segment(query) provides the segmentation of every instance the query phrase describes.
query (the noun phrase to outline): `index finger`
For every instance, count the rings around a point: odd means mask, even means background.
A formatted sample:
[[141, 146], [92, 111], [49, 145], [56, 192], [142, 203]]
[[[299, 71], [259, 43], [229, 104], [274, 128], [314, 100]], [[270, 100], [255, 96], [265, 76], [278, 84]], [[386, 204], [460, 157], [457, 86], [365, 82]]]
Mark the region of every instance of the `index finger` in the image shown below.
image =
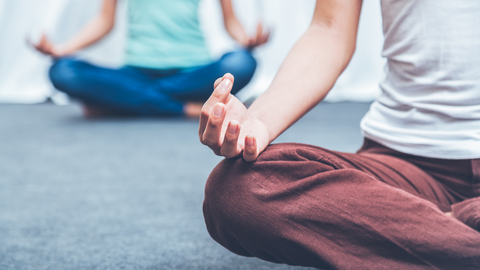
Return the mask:
[[257, 43], [262, 39], [263, 33], [263, 27], [261, 22], [258, 22], [257, 27], [256, 39], [256, 43]]
[[205, 103], [202, 108], [200, 117], [199, 126], [199, 134], [200, 140], [203, 136], [203, 134], [208, 121], [209, 116], [214, 106], [219, 102], [224, 104], [228, 102], [229, 95], [233, 85], [234, 79], [233, 75], [227, 72], [219, 83], [217, 80], [215, 89], [209, 99]]
[[265, 30], [260, 41], [260, 45], [262, 45], [266, 43], [267, 41], [268, 43], [269, 37], [270, 39], [271, 32], [270, 30], [266, 30], [266, 32]]

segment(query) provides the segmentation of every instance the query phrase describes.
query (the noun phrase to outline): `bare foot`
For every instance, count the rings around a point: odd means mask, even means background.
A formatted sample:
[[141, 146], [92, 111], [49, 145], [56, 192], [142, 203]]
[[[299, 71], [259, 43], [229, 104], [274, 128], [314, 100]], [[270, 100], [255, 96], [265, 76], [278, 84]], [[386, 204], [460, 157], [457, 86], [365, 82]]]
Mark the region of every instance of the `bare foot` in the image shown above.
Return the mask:
[[201, 103], [189, 102], [184, 105], [184, 112], [187, 117], [194, 118], [199, 118], [201, 113], [201, 110], [203, 106], [203, 103]]

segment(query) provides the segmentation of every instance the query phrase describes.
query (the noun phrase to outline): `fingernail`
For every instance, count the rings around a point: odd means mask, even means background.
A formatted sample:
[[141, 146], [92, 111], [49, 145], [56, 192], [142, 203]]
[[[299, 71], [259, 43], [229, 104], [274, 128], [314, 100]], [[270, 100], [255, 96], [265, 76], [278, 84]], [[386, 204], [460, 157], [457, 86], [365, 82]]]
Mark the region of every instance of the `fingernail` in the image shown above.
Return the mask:
[[214, 116], [218, 117], [222, 115], [221, 114], [223, 113], [223, 106], [219, 105], [216, 105], [214, 109]]
[[228, 79], [224, 79], [219, 86], [219, 89], [221, 93], [222, 93], [226, 92], [230, 85], [231, 85], [231, 81]]
[[253, 137], [247, 137], [246, 142], [247, 146], [251, 147], [254, 146], [254, 141]]
[[234, 135], [236, 134], [237, 130], [237, 125], [235, 124], [230, 124], [230, 125], [228, 129], [229, 134]]

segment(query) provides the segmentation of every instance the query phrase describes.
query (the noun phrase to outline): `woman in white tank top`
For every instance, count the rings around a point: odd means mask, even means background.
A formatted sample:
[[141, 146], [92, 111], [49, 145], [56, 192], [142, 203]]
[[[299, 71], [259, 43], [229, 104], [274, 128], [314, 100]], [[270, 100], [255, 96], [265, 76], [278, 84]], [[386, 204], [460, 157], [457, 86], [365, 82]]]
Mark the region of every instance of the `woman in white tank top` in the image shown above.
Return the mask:
[[218, 154], [227, 158], [216, 167], [207, 181], [203, 208], [207, 228], [214, 239], [232, 252], [245, 256], [253, 256], [272, 262], [331, 269], [480, 269], [480, 0], [382, 0], [385, 40], [383, 55], [388, 59], [385, 79], [381, 82], [382, 94], [362, 121], [366, 144], [355, 154], [338, 152], [302, 144], [269, 144], [279, 135], [324, 98], [354, 54], [361, 0], [318, 0], [310, 27], [292, 49], [268, 90], [247, 109], [229, 93], [234, 77], [228, 74], [217, 81], [215, 91], [203, 107], [199, 133], [200, 141]]

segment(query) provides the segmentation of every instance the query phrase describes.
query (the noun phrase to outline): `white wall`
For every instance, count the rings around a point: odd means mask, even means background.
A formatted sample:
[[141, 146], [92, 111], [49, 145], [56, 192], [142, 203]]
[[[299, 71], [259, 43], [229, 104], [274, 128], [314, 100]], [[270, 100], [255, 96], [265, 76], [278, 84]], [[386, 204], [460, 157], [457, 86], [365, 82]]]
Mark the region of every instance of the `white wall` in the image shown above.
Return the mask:
[[[35, 52], [27, 47], [25, 40], [27, 36], [37, 41], [41, 33], [46, 32], [51, 39], [57, 42], [64, 41], [81, 28], [83, 24], [95, 15], [100, 8], [101, 0], [0, 0], [0, 102], [27, 103], [42, 102], [54, 93], [53, 98], [57, 103], [64, 103], [67, 99], [62, 95], [54, 92], [47, 78], [47, 69], [50, 63], [50, 59]], [[251, 84], [238, 95], [242, 100], [259, 94], [267, 88], [286, 55], [295, 42], [307, 28], [313, 14], [314, 0], [233, 0], [239, 18], [249, 32], [253, 33], [258, 20], [262, 20], [273, 32], [270, 43], [255, 50], [259, 65], [258, 70]], [[382, 75], [383, 61], [380, 56], [383, 37], [381, 31], [381, 21], [379, 1], [366, 0], [364, 4], [359, 29], [357, 50], [352, 61], [327, 98], [331, 101], [370, 101], [378, 94], [378, 82]], [[82, 57], [100, 65], [115, 66], [120, 65], [124, 44], [126, 11], [125, 2], [121, 0], [115, 29], [106, 39], [81, 53]], [[224, 29], [218, 0], [203, 0], [200, 10], [200, 15], [207, 41], [213, 56], [218, 57], [236, 46]]]

